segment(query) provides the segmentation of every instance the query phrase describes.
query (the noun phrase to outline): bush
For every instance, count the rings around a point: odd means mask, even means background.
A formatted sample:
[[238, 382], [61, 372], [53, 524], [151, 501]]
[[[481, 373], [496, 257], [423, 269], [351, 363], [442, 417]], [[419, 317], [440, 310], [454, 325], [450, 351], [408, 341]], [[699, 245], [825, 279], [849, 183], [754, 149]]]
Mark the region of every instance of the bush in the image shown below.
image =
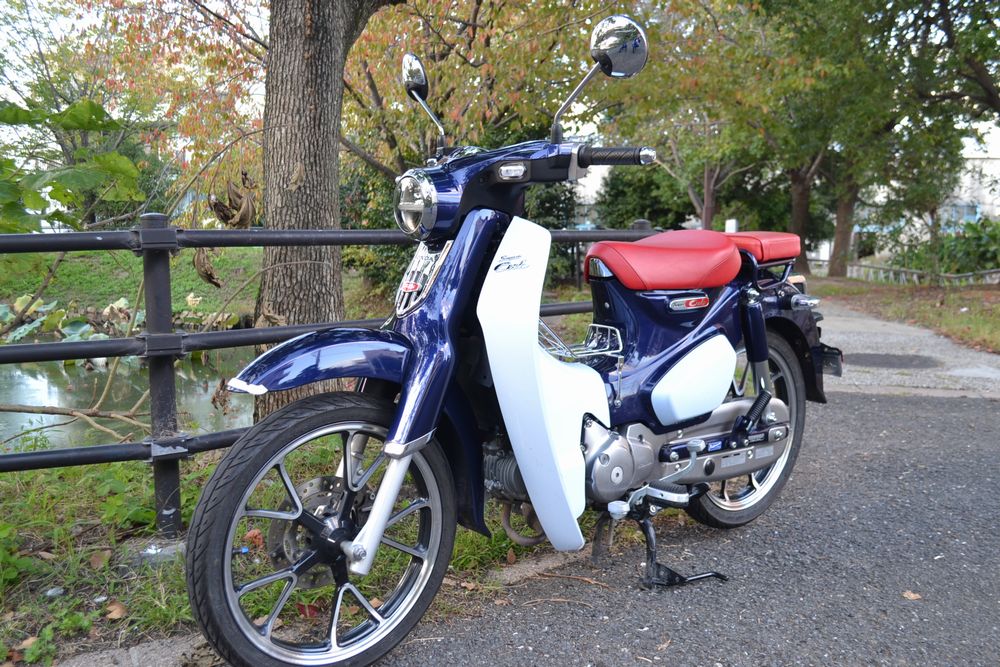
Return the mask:
[[[1000, 268], [1000, 220], [984, 220], [969, 222], [953, 233], [941, 235], [939, 245], [939, 261], [940, 271], [944, 273], [966, 273], [990, 270]], [[931, 243], [927, 239], [917, 243], [894, 245], [891, 263], [896, 266], [925, 271], [934, 270], [934, 251]]]

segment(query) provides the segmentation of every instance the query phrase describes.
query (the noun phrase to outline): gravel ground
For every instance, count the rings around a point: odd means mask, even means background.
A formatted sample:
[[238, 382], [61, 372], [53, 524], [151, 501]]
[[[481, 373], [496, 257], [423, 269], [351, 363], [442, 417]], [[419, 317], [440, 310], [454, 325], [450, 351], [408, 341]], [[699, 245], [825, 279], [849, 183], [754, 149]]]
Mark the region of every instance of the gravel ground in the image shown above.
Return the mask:
[[686, 573], [715, 568], [731, 576], [730, 582], [705, 581], [681, 588], [645, 591], [637, 586], [643, 552], [635, 547], [616, 555], [607, 570], [578, 564], [554, 570], [556, 574], [591, 578], [602, 585], [569, 578], [537, 577], [507, 588], [497, 604], [487, 606], [478, 618], [422, 625], [381, 664], [387, 667], [442, 665], [626, 665], [655, 663], [677, 665], [922, 665], [939, 664], [996, 665], [1000, 660], [1000, 536], [996, 531], [996, 485], [1000, 480], [1000, 402], [985, 399], [883, 396], [832, 393], [829, 406], [810, 405], [805, 443], [794, 473], [780, 500], [761, 518], [745, 528], [723, 532], [671, 521], [659, 525], [660, 560]]
[[845, 375], [841, 378], [826, 376], [827, 389], [881, 391], [890, 388], [901, 388], [936, 391], [955, 392], [1000, 398], [1000, 356], [967, 348], [929, 330], [903, 324], [882, 321], [849, 309], [841, 302], [826, 300], [819, 307], [825, 318], [821, 325], [823, 342], [843, 349], [845, 356]]

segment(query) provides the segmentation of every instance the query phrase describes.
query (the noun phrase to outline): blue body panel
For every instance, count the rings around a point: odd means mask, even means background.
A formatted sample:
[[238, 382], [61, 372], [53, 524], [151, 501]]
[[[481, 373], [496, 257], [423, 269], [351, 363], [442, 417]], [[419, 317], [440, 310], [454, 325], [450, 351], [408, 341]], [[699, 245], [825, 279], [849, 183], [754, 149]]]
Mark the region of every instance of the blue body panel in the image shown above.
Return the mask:
[[408, 359], [412, 353], [408, 338], [394, 332], [359, 328], [335, 328], [305, 334], [287, 341], [269, 350], [253, 361], [237, 375], [236, 379], [274, 391], [284, 390], [325, 380], [348, 377], [367, 377], [398, 382], [404, 375]]
[[721, 332], [735, 348], [743, 337], [740, 322], [740, 292], [737, 286], [730, 285], [702, 291], [710, 297], [710, 305], [706, 309], [674, 312], [667, 307], [671, 300], [691, 296], [690, 290], [633, 291], [626, 288], [615, 278], [601, 279], [591, 278], [591, 284], [594, 300], [594, 323], [613, 326], [621, 330], [624, 344], [621, 377], [615, 359], [599, 358], [591, 363], [602, 375], [608, 386], [612, 426], [641, 421], [656, 432], [669, 425], [659, 424], [654, 416], [650, 396], [652, 389], [668, 370], [695, 346]]
[[437, 278], [427, 290], [424, 300], [412, 312], [394, 320], [391, 326], [396, 333], [410, 342], [413, 352], [402, 387], [396, 420], [389, 432], [389, 440], [404, 443], [424, 435], [435, 427], [445, 395], [453, 381], [456, 362], [455, 346], [458, 338], [458, 330], [474, 290], [481, 265], [498, 226], [509, 221], [506, 215], [480, 208], [467, 216], [444, 261]]

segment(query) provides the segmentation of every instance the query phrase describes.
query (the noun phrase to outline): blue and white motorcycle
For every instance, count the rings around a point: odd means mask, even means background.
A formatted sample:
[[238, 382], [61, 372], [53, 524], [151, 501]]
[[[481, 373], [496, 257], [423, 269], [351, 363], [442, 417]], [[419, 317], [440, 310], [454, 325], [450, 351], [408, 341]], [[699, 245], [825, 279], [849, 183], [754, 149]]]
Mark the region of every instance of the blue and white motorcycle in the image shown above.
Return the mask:
[[593, 295], [593, 323], [581, 345], [567, 345], [538, 318], [551, 238], [549, 232], [523, 217], [523, 192], [533, 184], [577, 180], [592, 165], [647, 165], [656, 157], [649, 148], [598, 148], [562, 140], [558, 119], [598, 71], [615, 78], [633, 76], [646, 64], [645, 32], [629, 18], [615, 15], [597, 24], [590, 45], [596, 64], [555, 116], [552, 138], [491, 150], [468, 147], [444, 150], [444, 129], [427, 105], [427, 75], [416, 56], [403, 58], [403, 78], [408, 94], [432, 117], [442, 134], [437, 156], [397, 179], [396, 218], [402, 230], [421, 242], [398, 289], [394, 315], [381, 329], [335, 328], [298, 337], [265, 352], [228, 384], [231, 389], [257, 395], [339, 378], [357, 378], [357, 391], [321, 394], [289, 405], [256, 424], [227, 454], [202, 492], [190, 529], [186, 566], [192, 610], [206, 637], [222, 656], [235, 665], [362, 665], [382, 657], [411, 630], [428, 607], [446, 574], [458, 525], [489, 535], [483, 508], [488, 496], [500, 502], [503, 528], [519, 544], [548, 540], [557, 551], [580, 550], [586, 543], [577, 520], [587, 507], [601, 513], [594, 548], [603, 544], [611, 522], [628, 518], [640, 522], [647, 540], [645, 585], [672, 585], [721, 574], [683, 576], [656, 562], [651, 516], [664, 507], [681, 507], [701, 523], [727, 529], [751, 522], [773, 503], [789, 477], [801, 445], [807, 400], [824, 402], [823, 368], [839, 372], [840, 352], [820, 343], [814, 299], [802, 293], [789, 278], [800, 240], [791, 234], [671, 231], [632, 242], [599, 242], [589, 252], [585, 265]]

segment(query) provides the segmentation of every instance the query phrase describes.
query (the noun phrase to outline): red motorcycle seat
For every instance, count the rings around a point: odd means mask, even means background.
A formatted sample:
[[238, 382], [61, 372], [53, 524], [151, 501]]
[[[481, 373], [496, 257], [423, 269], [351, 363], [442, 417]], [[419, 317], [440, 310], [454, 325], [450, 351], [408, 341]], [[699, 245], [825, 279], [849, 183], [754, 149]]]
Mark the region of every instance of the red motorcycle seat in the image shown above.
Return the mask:
[[762, 231], [750, 231], [725, 234], [735, 242], [738, 247], [751, 253], [758, 262], [766, 262], [783, 259], [791, 259], [799, 256], [801, 249], [801, 243], [798, 235], [789, 233]]
[[600, 259], [626, 288], [638, 290], [709, 288], [721, 286], [733, 280], [740, 270], [741, 260], [737, 246], [723, 233], [705, 230], [680, 230], [657, 234], [635, 242], [623, 242], [605, 241], [594, 244], [588, 253], [585, 265], [589, 281], [589, 259], [594, 258]]

